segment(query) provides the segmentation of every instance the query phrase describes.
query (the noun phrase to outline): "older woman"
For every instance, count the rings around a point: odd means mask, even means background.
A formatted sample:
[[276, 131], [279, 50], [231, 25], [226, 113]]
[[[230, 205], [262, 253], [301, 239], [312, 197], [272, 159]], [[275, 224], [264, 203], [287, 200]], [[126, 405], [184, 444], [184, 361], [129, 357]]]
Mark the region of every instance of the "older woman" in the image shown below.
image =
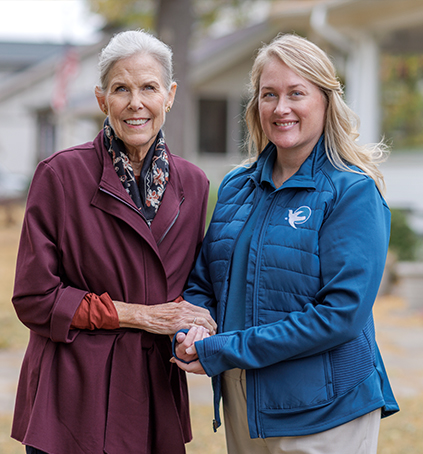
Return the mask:
[[170, 335], [182, 328], [190, 328], [195, 323], [212, 334], [216, 326], [208, 311], [183, 301], [180, 297], [203, 238], [208, 188], [208, 182], [203, 172], [191, 164], [169, 152], [161, 129], [174, 101], [176, 85], [172, 80], [171, 50], [159, 40], [141, 30], [117, 34], [100, 55], [100, 86], [95, 89], [100, 108], [107, 115], [102, 132], [91, 142], [58, 152], [38, 165], [30, 189], [19, 251], [13, 300], [19, 318], [30, 330], [30, 338], [19, 382], [12, 436], [26, 445], [28, 453], [75, 454], [185, 453], [184, 443], [191, 439], [185, 374], [169, 362], [171, 355]]
[[324, 52], [306, 39], [291, 35], [282, 35], [260, 50], [254, 64], [251, 77], [252, 96], [246, 111], [246, 118], [256, 155], [251, 165], [235, 169], [223, 181], [214, 215], [184, 297], [189, 301], [210, 310], [217, 320], [219, 334], [202, 340], [202, 332], [194, 328], [186, 335], [178, 333], [176, 351], [183, 369], [213, 376], [217, 427], [219, 423], [218, 404], [222, 393], [228, 453], [376, 454], [380, 418], [398, 411], [375, 339], [372, 309], [383, 273], [389, 238], [390, 212], [382, 196], [383, 180], [375, 161], [384, 150], [383, 145], [361, 147], [357, 142], [357, 118], [343, 101], [341, 88], [332, 64]]

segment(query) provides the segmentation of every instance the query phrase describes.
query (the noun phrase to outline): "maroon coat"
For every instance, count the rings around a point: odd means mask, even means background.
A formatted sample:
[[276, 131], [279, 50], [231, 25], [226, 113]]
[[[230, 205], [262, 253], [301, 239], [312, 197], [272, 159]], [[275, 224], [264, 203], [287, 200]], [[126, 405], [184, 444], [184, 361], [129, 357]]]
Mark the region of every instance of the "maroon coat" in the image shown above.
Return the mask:
[[191, 439], [187, 391], [185, 375], [169, 361], [171, 353], [169, 337], [134, 329], [82, 331], [69, 329], [74, 314], [85, 294], [108, 292], [112, 299], [139, 304], [158, 304], [173, 300], [181, 294], [203, 238], [208, 188], [208, 182], [203, 172], [182, 158], [169, 154], [170, 175], [163, 199], [150, 230], [119, 180], [99, 133], [94, 142], [59, 152], [38, 165], [29, 193], [18, 258], [13, 304], [20, 319], [31, 330], [28, 348], [24, 359], [18, 388], [12, 436], [23, 443], [53, 454], [126, 454], [151, 452], [165, 454], [185, 453], [184, 443]]

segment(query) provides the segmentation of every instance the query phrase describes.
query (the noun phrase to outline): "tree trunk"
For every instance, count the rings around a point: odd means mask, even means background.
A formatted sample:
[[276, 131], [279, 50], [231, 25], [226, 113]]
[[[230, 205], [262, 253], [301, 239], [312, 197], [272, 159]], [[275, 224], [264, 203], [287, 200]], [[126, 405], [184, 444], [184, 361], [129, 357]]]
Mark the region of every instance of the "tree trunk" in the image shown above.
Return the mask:
[[192, 97], [189, 76], [190, 67], [189, 62], [189, 47], [194, 18], [192, 0], [158, 0], [158, 5], [156, 15], [156, 28], [159, 38], [171, 47], [173, 51], [174, 76], [178, 86], [175, 101], [172, 110], [167, 114], [166, 121], [164, 128], [167, 142], [171, 151], [176, 154], [181, 156], [188, 157], [193, 150], [189, 150], [189, 139], [188, 141], [189, 128], [188, 124], [192, 107]]

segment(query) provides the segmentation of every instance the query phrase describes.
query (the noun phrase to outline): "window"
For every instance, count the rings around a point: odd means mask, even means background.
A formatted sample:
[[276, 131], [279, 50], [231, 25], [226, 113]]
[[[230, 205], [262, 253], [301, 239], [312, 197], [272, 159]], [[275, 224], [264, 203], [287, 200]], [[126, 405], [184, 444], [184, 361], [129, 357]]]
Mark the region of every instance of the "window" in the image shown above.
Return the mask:
[[226, 154], [227, 150], [227, 99], [200, 99], [199, 104], [199, 148], [201, 153]]

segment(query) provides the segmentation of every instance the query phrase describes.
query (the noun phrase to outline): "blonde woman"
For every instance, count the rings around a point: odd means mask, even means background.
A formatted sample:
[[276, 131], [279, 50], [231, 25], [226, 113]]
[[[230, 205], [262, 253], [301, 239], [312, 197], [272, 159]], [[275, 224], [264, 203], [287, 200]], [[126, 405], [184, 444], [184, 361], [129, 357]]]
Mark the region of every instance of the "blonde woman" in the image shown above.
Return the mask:
[[220, 423], [218, 404], [222, 395], [228, 453], [376, 454], [380, 418], [398, 411], [375, 339], [372, 309], [383, 273], [389, 239], [390, 213], [382, 195], [383, 179], [376, 162], [385, 153], [384, 145], [358, 146], [357, 117], [343, 101], [341, 87], [330, 59], [321, 49], [307, 40], [293, 35], [282, 35], [259, 50], [251, 75], [251, 97], [246, 113], [252, 157], [249, 165], [235, 169], [223, 181], [214, 215], [184, 297], [187, 301], [210, 310], [218, 324], [218, 335], [203, 338], [202, 331], [196, 328], [176, 334], [175, 360], [184, 370], [213, 376], [217, 427]]

